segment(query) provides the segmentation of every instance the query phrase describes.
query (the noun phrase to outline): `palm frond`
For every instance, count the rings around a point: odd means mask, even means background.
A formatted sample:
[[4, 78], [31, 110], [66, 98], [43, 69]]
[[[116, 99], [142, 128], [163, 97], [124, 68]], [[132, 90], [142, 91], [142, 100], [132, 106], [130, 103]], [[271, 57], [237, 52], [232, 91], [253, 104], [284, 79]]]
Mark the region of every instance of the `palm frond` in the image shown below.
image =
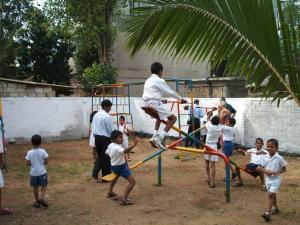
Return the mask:
[[215, 65], [227, 57], [229, 62], [227, 72], [231, 75], [245, 77], [249, 83], [253, 83], [258, 86], [269, 77], [264, 93], [267, 98], [276, 92], [284, 90], [285, 94], [275, 94], [274, 100], [290, 97], [300, 106], [300, 72], [297, 63], [297, 46], [299, 46], [300, 27], [299, 22], [295, 24], [298, 18], [294, 18], [290, 12], [284, 17], [280, 0], [277, 0], [278, 17], [274, 11], [273, 1], [267, 0], [153, 0], [146, 0], [147, 6], [135, 9], [135, 16], [129, 20], [127, 28], [128, 34], [127, 38], [128, 48], [133, 55], [143, 47], [166, 53], [178, 59], [189, 58], [194, 62], [203, 61], [209, 58]]

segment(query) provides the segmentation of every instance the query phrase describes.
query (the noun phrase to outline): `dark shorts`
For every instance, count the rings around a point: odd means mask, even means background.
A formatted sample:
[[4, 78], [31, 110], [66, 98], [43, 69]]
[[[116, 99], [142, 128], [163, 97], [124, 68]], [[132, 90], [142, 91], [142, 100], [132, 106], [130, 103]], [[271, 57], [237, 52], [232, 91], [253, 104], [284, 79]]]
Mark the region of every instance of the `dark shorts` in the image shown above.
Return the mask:
[[36, 187], [40, 186], [45, 187], [48, 185], [48, 180], [47, 173], [44, 174], [40, 176], [31, 176], [30, 174], [30, 184], [32, 187]]
[[232, 142], [233, 141], [224, 141], [223, 153], [228, 157], [232, 155], [232, 153], [234, 146]]
[[258, 176], [259, 174], [260, 173], [256, 172], [256, 169], [259, 165], [260, 167], [260, 165], [253, 163], [249, 163], [251, 164], [246, 164], [246, 168], [247, 170], [252, 172], [254, 174], [252, 175]]
[[129, 169], [127, 164], [126, 163], [124, 164], [115, 166], [111, 166], [111, 170], [115, 173], [125, 178], [126, 180], [130, 175], [131, 177], [132, 172]]

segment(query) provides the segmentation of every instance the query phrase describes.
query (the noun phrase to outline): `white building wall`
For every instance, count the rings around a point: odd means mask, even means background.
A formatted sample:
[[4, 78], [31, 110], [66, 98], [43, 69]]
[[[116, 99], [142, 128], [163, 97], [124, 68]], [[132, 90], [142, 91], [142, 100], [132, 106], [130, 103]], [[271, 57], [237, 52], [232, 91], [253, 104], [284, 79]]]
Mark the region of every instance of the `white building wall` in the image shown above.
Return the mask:
[[[2, 98], [5, 128], [5, 136], [8, 141], [28, 142], [33, 134], [39, 133], [46, 140], [60, 140], [87, 137], [89, 128], [89, 116], [91, 112], [91, 98], [83, 98], [79, 97], [69, 98], [51, 98], [32, 98], [27, 97], [23, 98]], [[253, 146], [256, 137], [262, 137], [265, 141], [270, 138], [275, 138], [279, 140], [280, 150], [296, 153], [300, 153], [300, 109], [294, 102], [290, 101], [281, 104], [279, 108], [273, 103], [259, 99], [249, 98], [237, 98], [233, 99], [227, 99], [228, 103], [232, 104], [237, 111], [236, 137], [235, 142], [249, 146]], [[147, 133], [152, 133], [155, 121], [145, 114], [140, 107], [144, 104], [141, 98], [131, 98], [131, 112], [133, 116], [135, 130]], [[218, 106], [219, 99], [200, 99], [200, 105], [206, 107]], [[187, 116], [181, 116], [181, 124], [186, 124]], [[177, 132], [171, 132], [170, 135], [177, 136]], [[177, 115], [176, 107], [174, 106], [173, 112]], [[187, 127], [182, 128], [186, 131]]]

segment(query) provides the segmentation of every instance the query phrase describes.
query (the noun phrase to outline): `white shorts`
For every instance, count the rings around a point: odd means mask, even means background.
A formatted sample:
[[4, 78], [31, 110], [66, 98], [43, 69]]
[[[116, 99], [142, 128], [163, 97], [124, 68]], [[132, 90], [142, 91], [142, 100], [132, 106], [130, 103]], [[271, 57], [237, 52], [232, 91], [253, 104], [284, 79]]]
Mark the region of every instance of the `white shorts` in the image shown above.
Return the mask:
[[[204, 154], [204, 156], [205, 160], [210, 161], [218, 161], [218, 157], [219, 156], [215, 155]], [[206, 145], [207, 145], [216, 150], [217, 150], [217, 144], [210, 144], [206, 143]]]
[[4, 187], [4, 181], [1, 169], [0, 170], [0, 189]]
[[89, 146], [93, 148], [95, 148], [95, 138], [93, 134], [90, 134], [89, 142]]
[[144, 101], [145, 105], [145, 106], [150, 107], [154, 109], [158, 112], [158, 115], [161, 120], [167, 119], [170, 116], [174, 114], [168, 109], [167, 108], [165, 104], [163, 104], [159, 101], [150, 100], [148, 101]]
[[268, 192], [273, 193], [277, 193], [279, 189], [281, 183], [281, 179], [271, 180], [271, 181], [267, 179], [266, 180], [266, 187]]

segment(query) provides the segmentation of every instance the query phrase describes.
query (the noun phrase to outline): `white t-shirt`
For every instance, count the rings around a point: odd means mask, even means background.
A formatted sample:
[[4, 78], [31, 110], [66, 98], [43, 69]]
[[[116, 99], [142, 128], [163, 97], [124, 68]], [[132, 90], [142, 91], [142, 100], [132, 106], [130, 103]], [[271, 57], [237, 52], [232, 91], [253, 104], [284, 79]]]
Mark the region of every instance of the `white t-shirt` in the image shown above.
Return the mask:
[[[270, 156], [267, 161], [266, 159], [265, 168], [267, 170], [269, 170], [273, 172], [277, 172], [282, 169], [282, 168], [287, 166], [287, 163], [282, 156], [281, 156], [276, 152], [272, 157]], [[267, 177], [266, 181], [270, 182], [274, 181], [281, 180], [281, 175], [275, 175], [277, 176], [271, 175], [273, 176], [267, 176], [266, 179]]]
[[[269, 157], [268, 151], [264, 150], [266, 149], [262, 149], [258, 150], [257, 148], [253, 148], [246, 151], [247, 154], [250, 154], [250, 163], [253, 163], [258, 165], [265, 166], [265, 164], [267, 160]], [[262, 154], [256, 155], [258, 154], [255, 154], [259, 152], [262, 152], [267, 154]]]
[[207, 132], [206, 143], [209, 144], [215, 144], [217, 143], [220, 136], [221, 135], [222, 127], [221, 125], [212, 125], [212, 124], [210, 121], [206, 123]]
[[123, 133], [123, 138], [124, 142], [128, 142], [128, 137], [127, 133], [128, 133], [127, 125], [125, 122], [123, 125], [119, 124], [119, 131]]
[[46, 173], [47, 172], [46, 169], [44, 162], [48, 157], [48, 153], [45, 150], [41, 148], [35, 148], [27, 152], [26, 159], [26, 160], [30, 161], [31, 165], [30, 175], [33, 176], [40, 176]]
[[121, 145], [114, 143], [110, 143], [106, 151], [106, 154], [110, 156], [111, 161], [111, 165], [114, 166], [121, 165], [125, 163], [124, 150], [125, 150]]
[[234, 132], [234, 128], [233, 127], [221, 125], [223, 133], [223, 141], [233, 141], [235, 136]]
[[180, 96], [167, 85], [164, 79], [160, 78], [158, 75], [154, 74], [152, 74], [146, 81], [144, 85], [143, 94], [142, 98], [143, 98], [144, 101], [155, 100], [160, 101], [163, 97], [164, 96], [169, 96], [175, 98], [179, 100], [181, 99], [181, 96]]

